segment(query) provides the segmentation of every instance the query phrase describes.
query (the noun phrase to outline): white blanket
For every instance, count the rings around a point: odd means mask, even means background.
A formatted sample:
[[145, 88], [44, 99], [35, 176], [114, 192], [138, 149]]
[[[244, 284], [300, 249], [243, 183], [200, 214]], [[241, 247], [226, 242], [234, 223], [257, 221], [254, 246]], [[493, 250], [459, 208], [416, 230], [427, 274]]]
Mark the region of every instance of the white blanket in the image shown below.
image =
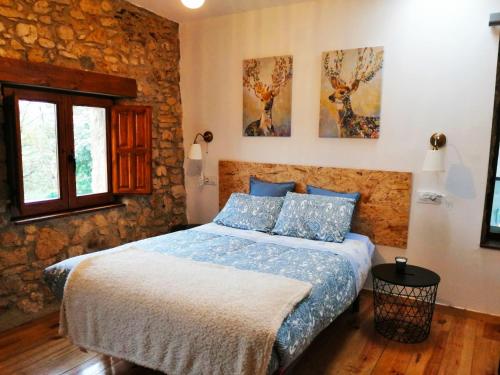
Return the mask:
[[78, 346], [120, 358], [173, 375], [178, 374], [265, 374], [270, 360], [273, 345], [277, 332], [285, 317], [291, 312], [295, 305], [308, 295], [312, 284], [279, 276], [192, 261], [154, 252], [132, 249], [86, 258], [72, 271], [66, 283], [61, 312], [61, 333], [69, 337]]

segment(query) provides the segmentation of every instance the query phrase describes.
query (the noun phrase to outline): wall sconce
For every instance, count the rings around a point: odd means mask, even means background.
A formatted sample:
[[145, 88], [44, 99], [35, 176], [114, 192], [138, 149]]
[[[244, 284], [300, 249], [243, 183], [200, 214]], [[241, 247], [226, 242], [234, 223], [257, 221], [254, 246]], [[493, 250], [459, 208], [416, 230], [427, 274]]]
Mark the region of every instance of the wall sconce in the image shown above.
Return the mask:
[[430, 143], [433, 149], [427, 151], [424, 161], [422, 170], [424, 171], [441, 172], [445, 170], [444, 165], [443, 154], [439, 149], [443, 147], [446, 143], [446, 136], [441, 133], [433, 133], [430, 139]]
[[198, 142], [197, 144], [197, 139], [201, 136], [206, 143], [210, 143], [213, 139], [213, 133], [209, 131], [207, 131], [202, 134], [200, 133], [196, 134], [195, 138], [192, 145], [190, 147], [188, 154], [188, 159], [193, 160], [202, 160], [202, 153], [201, 146]]

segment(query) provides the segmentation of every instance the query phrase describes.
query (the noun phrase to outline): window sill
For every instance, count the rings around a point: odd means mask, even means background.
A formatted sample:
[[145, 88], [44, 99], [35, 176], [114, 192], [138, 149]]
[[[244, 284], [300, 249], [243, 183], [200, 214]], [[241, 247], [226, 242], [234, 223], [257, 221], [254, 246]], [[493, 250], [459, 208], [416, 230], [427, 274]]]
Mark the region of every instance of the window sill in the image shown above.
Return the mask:
[[102, 205], [94, 207], [77, 209], [67, 211], [32, 217], [22, 218], [14, 218], [11, 220], [14, 224], [19, 225], [23, 225], [53, 219], [66, 217], [80, 214], [84, 214], [93, 212], [98, 211], [110, 209], [123, 207], [127, 206], [123, 203], [112, 203], [110, 204]]
[[489, 239], [481, 242], [480, 245], [481, 248], [486, 248], [491, 249], [500, 250], [500, 240], [495, 240]]

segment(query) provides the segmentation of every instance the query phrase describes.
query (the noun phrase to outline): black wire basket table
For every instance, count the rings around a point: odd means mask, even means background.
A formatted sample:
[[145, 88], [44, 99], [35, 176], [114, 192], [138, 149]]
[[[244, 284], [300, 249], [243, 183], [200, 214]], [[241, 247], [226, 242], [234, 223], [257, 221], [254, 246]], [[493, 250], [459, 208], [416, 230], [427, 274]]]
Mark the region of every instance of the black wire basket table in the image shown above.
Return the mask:
[[404, 273], [397, 273], [395, 264], [381, 264], [372, 268], [373, 281], [374, 321], [377, 332], [390, 339], [405, 343], [417, 343], [425, 340], [430, 332], [438, 285], [441, 278], [434, 272], [421, 267], [407, 265]]

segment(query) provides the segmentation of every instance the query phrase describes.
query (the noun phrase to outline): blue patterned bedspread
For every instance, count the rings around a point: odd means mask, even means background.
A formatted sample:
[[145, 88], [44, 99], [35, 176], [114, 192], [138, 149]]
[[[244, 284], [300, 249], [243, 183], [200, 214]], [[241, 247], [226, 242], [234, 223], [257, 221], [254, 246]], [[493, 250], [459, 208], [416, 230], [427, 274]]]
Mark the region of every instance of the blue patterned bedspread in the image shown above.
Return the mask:
[[[133, 246], [146, 250], [160, 252], [197, 261], [212, 263], [279, 275], [312, 283], [313, 287], [310, 295], [297, 306], [284, 321], [277, 335], [269, 371], [273, 371], [280, 367], [286, 367], [305, 350], [312, 340], [339, 315], [349, 307], [356, 297], [356, 286], [354, 270], [349, 260], [338, 252], [290, 247], [226, 235], [215, 234], [192, 229], [133, 242]], [[66, 260], [47, 268], [44, 273], [45, 279], [51, 289], [58, 298], [62, 298], [65, 283], [70, 270], [84, 258], [94, 254], [89, 254]], [[119, 251], [131, 245], [127, 244], [108, 251]]]

